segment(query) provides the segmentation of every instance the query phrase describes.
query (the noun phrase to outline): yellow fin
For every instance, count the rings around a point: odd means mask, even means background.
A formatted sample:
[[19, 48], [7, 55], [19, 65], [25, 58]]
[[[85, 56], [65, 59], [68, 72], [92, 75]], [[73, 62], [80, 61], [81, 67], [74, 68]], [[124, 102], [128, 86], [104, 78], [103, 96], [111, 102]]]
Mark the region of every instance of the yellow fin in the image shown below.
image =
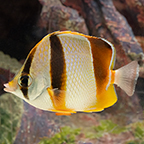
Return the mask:
[[115, 104], [117, 100], [117, 96], [115, 90], [114, 85], [110, 84], [110, 85], [107, 90], [104, 91], [99, 99], [97, 104], [98, 108], [102, 108], [103, 109], [111, 106]]
[[50, 110], [53, 112], [57, 112], [54, 114], [59, 115], [71, 115], [71, 113], [76, 113], [76, 112], [69, 109], [67, 110], [63, 111], [65, 110], [61, 111], [63, 110]]
[[54, 113], [58, 116], [63, 115], [71, 115], [71, 113]]
[[104, 109], [109, 107], [115, 104], [117, 100], [117, 98], [114, 86], [111, 84], [110, 85], [107, 90], [105, 90], [100, 94], [97, 96], [97, 101], [95, 106], [90, 107], [83, 111], [86, 112], [99, 112], [104, 110]]
[[95, 108], [91, 108], [87, 110], [82, 111], [85, 112], [90, 113], [93, 112], [100, 112], [104, 110], [103, 108], [99, 108], [93, 107]]

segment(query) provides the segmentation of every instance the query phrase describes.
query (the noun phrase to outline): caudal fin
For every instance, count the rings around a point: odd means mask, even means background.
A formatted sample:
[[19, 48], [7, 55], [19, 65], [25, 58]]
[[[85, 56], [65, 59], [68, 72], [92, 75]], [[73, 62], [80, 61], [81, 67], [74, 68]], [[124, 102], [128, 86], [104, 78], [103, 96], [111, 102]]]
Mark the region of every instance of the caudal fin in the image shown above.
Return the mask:
[[128, 94], [126, 95], [132, 96], [134, 92], [137, 79], [139, 75], [139, 66], [137, 61], [134, 61], [132, 62], [127, 65], [122, 67], [115, 71], [116, 72], [115, 75], [115, 81], [114, 83], [116, 84]]

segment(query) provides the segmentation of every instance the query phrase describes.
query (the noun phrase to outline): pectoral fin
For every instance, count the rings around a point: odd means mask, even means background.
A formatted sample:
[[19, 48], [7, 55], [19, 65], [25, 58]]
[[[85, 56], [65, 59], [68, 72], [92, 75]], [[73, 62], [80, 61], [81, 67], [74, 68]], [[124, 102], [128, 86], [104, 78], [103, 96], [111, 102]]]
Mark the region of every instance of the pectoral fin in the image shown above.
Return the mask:
[[65, 91], [64, 90], [60, 90], [56, 88], [57, 89], [52, 89], [48, 88], [47, 90], [51, 98], [53, 105], [55, 109], [66, 109], [65, 104]]
[[64, 90], [60, 90], [56, 88], [54, 89], [47, 88], [47, 90], [51, 98], [53, 105], [53, 107], [56, 109], [51, 111], [56, 112], [56, 115], [71, 115], [71, 113], [76, 113], [76, 112], [72, 110], [67, 108], [66, 105], [65, 99], [66, 95], [66, 92]]

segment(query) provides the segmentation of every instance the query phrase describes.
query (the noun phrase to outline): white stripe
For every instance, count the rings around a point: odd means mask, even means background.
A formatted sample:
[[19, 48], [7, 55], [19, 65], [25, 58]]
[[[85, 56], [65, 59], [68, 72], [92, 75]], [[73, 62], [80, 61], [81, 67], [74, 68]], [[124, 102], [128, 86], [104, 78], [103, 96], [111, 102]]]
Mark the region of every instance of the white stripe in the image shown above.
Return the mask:
[[96, 79], [94, 71], [94, 67], [93, 58], [91, 45], [89, 40], [86, 38], [87, 41], [90, 49], [91, 60], [93, 67], [92, 71], [93, 71], [94, 76], [95, 80], [94, 78], [95, 81], [96, 89], [96, 96], [97, 94], [97, 86]]
[[[64, 49], [66, 62], [67, 81], [66, 90], [67, 88], [66, 95], [66, 107], [68, 108], [72, 108], [76, 110], [81, 111], [92, 105], [95, 105], [96, 99], [96, 85], [94, 71], [93, 66], [93, 62], [90, 43], [87, 38], [83, 37], [85, 36], [70, 34], [60, 34], [62, 35], [58, 35], [62, 43], [62, 45]], [[80, 45], [84, 43], [86, 44], [84, 45]], [[69, 46], [70, 52], [68, 49]], [[89, 75], [86, 74], [91, 74]]]
[[110, 84], [111, 80], [111, 71], [108, 72], [110, 72], [109, 75], [109, 81], [106, 87], [106, 91], [107, 90]]
[[[114, 58], [114, 65], [115, 63], [114, 55], [115, 53], [115, 49], [113, 45], [111, 44], [113, 43], [111, 43], [105, 39], [103, 38], [99, 38], [101, 39], [110, 45], [112, 50], [112, 55], [109, 67], [109, 71], [111, 68], [111, 66]], [[109, 77], [109, 81], [106, 87], [106, 91], [107, 90], [110, 84], [111, 80], [111, 72], [110, 70]]]

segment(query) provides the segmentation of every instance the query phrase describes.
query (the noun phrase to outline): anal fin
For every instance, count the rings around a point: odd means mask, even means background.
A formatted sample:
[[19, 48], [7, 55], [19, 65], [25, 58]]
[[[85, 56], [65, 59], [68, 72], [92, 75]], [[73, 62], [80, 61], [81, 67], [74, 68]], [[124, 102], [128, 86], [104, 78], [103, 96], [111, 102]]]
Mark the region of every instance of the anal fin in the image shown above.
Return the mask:
[[71, 113], [54, 113], [58, 116], [65, 115], [71, 115]]
[[117, 97], [114, 86], [112, 85], [114, 84], [110, 84], [110, 85], [107, 90], [105, 90], [97, 95], [97, 99], [96, 104], [90, 107], [89, 107], [82, 112], [99, 112], [104, 110], [104, 109], [109, 107], [115, 104], [117, 100]]
[[55, 114], [59, 116], [60, 115], [71, 115], [72, 113], [76, 113], [76, 111], [68, 110], [65, 111], [63, 110], [64, 111], [60, 110], [55, 109], [57, 110], [50, 110], [53, 112], [57, 112]]
[[93, 109], [89, 109], [82, 111], [85, 112], [89, 113], [94, 112], [100, 112], [104, 110], [104, 108], [95, 108]]
[[107, 90], [103, 91], [102, 93], [98, 99], [96, 106], [97, 108], [102, 109], [107, 108], [115, 104], [117, 100], [117, 97], [115, 89], [113, 84], [110, 84]]

